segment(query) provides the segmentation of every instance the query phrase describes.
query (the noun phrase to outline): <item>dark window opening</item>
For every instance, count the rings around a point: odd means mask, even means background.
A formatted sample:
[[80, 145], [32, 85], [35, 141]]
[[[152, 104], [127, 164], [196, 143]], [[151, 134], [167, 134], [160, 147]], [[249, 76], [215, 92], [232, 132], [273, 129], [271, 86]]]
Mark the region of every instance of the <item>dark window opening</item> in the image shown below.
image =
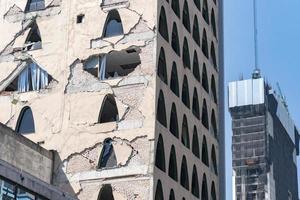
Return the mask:
[[214, 101], [217, 105], [218, 102], [217, 93], [216, 87], [216, 84], [214, 75], [212, 75], [211, 82], [211, 89]]
[[110, 168], [117, 167], [117, 161], [113, 145], [113, 140], [109, 138], [107, 139], [105, 139], [103, 143], [103, 146], [100, 157], [98, 164], [98, 169], [106, 168]]
[[217, 36], [216, 23], [214, 9], [212, 9], [211, 14], [211, 23], [214, 36], [217, 38]]
[[104, 38], [111, 37], [119, 35], [123, 35], [123, 27], [121, 19], [119, 14], [117, 10], [110, 10], [108, 14], [104, 28], [103, 35]]
[[166, 62], [165, 53], [164, 49], [161, 46], [158, 62], [158, 66], [157, 73], [159, 77], [164, 83], [168, 85], [167, 70]]
[[189, 92], [189, 88], [187, 79], [186, 74], [184, 77], [182, 89], [182, 101], [184, 104], [185, 105], [189, 108], [190, 108], [190, 101]]
[[104, 123], [118, 121], [119, 119], [118, 109], [116, 103], [116, 102], [113, 96], [111, 95], [106, 95], [103, 101], [100, 112], [98, 120], [98, 123]]
[[215, 138], [216, 138], [217, 140], [218, 136], [217, 122], [216, 119], [215, 112], [216, 111], [212, 110], [211, 120], [212, 130]]
[[182, 55], [183, 54], [182, 58], [184, 67], [187, 68], [191, 69], [189, 68], [191, 68], [190, 64], [190, 60], [189, 47], [188, 43], [186, 38], [184, 38], [183, 47], [183, 51]]
[[202, 123], [205, 128], [209, 129], [209, 123], [208, 110], [205, 98], [203, 101], [202, 112]]
[[214, 44], [215, 43], [211, 42], [211, 50], [210, 54], [211, 52], [211, 57], [214, 68], [217, 69], [217, 62], [215, 49]]
[[171, 189], [169, 196], [169, 200], [175, 200], [175, 194], [173, 189]]
[[192, 152], [196, 157], [200, 158], [200, 155], [199, 142], [197, 130], [195, 125], [194, 127], [193, 133], [192, 144]]
[[156, 188], [155, 196], [155, 200], [164, 200], [163, 190], [162, 185], [160, 180], [158, 180]]
[[77, 16], [76, 23], [79, 24], [84, 22], [85, 15], [83, 14], [81, 14]]
[[203, 64], [202, 75], [202, 86], [207, 93], [209, 93], [209, 88], [208, 77], [205, 63]]
[[202, 183], [201, 197], [201, 200], [210, 200], [208, 199], [208, 195], [207, 182], [206, 176], [204, 173]]
[[178, 130], [178, 121], [176, 107], [174, 103], [172, 105], [170, 119], [170, 127], [169, 129], [172, 134], [176, 137], [178, 138], [179, 137]]
[[170, 154], [169, 163], [169, 168], [168, 172], [169, 178], [170, 176], [173, 180], [177, 181], [178, 179], [177, 164], [176, 153], [174, 145], [172, 145]]
[[173, 62], [171, 74], [170, 86], [171, 90], [175, 95], [179, 97], [179, 85], [178, 78], [177, 67], [175, 62]]
[[192, 181], [191, 190], [192, 194], [196, 197], [199, 198], [200, 195], [199, 188], [198, 176], [196, 167], [194, 164], [193, 168]]
[[207, 0], [203, 0], [202, 15], [204, 19], [207, 23], [208, 25], [209, 23], [209, 13]]
[[189, 9], [188, 4], [186, 0], [185, 0], [183, 8], [183, 13], [182, 22], [184, 26], [188, 31], [189, 33], [190, 31], [190, 24]]
[[181, 141], [184, 146], [188, 148], [190, 148], [190, 145], [189, 132], [187, 119], [185, 114], [183, 117], [182, 126], [182, 132]]
[[189, 180], [188, 171], [186, 158], [184, 155], [182, 160], [181, 167], [181, 172], [180, 181], [181, 187], [182, 185], [185, 189], [189, 190]]
[[212, 181], [211, 192], [211, 200], [217, 200], [216, 191], [215, 187], [215, 183], [213, 182]]
[[172, 40], [171, 42], [172, 48], [179, 57], [180, 55], [180, 46], [179, 42], [178, 33], [177, 27], [175, 22], [173, 23], [172, 36]]
[[156, 149], [155, 163], [156, 167], [165, 172], [165, 159], [164, 144], [163, 139], [161, 135], [159, 135]]
[[99, 193], [98, 200], [114, 200], [113, 191], [111, 185], [107, 184], [105, 185], [103, 185]]
[[160, 124], [167, 128], [166, 111], [165, 105], [165, 101], [164, 96], [162, 91], [160, 91], [157, 105], [157, 109], [156, 118]]
[[161, 7], [160, 15], [159, 20], [159, 32], [162, 37], [168, 42], [169, 40], [168, 29], [168, 25], [165, 11], [164, 7]]
[[200, 0], [194, 0], [194, 3], [199, 11], [201, 11], [201, 5]]
[[208, 168], [209, 166], [209, 162], [208, 151], [206, 138], [207, 137], [203, 136], [202, 149], [202, 157], [201, 155], [202, 159], [202, 161]]
[[43, 0], [28, 0], [25, 10], [25, 12], [32, 12], [45, 9], [45, 1]]
[[30, 31], [26, 39], [24, 46], [24, 50], [28, 50], [26, 51], [41, 49], [42, 47], [42, 41], [39, 29], [36, 23], [32, 23]]
[[207, 35], [205, 29], [203, 30], [202, 41], [202, 51], [204, 55], [208, 58], [209, 58], [208, 49], [208, 44]]
[[16, 128], [16, 132], [20, 134], [24, 134], [35, 133], [35, 125], [32, 111], [30, 107], [24, 107], [21, 111], [18, 119]]
[[193, 100], [192, 107], [192, 111], [193, 115], [197, 118], [200, 119], [200, 114], [199, 105], [198, 96], [196, 88], [194, 88]]
[[200, 36], [199, 25], [198, 20], [196, 15], [195, 14], [193, 25], [193, 38], [197, 45], [200, 46]]
[[196, 80], [200, 82], [200, 76], [199, 63], [197, 53], [198, 52], [194, 51], [193, 66], [193, 74]]
[[180, 9], [179, 0], [172, 0], [171, 5], [172, 9], [176, 15], [180, 18]]
[[214, 144], [212, 147], [211, 157], [214, 171], [216, 175], [218, 175], [217, 160], [215, 148]]

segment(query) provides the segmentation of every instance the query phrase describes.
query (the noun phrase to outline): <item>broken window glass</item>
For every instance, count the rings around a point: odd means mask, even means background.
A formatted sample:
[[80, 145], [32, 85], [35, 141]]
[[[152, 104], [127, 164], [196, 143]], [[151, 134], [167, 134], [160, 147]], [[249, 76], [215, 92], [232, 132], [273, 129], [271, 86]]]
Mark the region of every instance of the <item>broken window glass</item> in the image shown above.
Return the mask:
[[27, 51], [41, 49], [42, 47], [42, 42], [40, 32], [38, 27], [34, 22], [25, 42], [24, 49], [25, 50], [29, 50]]
[[104, 123], [117, 121], [119, 117], [118, 114], [118, 110], [115, 99], [114, 98], [112, 95], [107, 95], [104, 99], [102, 105], [98, 121], [100, 123]]
[[34, 133], [35, 131], [35, 127], [33, 115], [32, 111], [30, 107], [26, 107], [24, 108], [23, 108], [20, 114], [17, 124], [16, 128], [16, 132], [22, 134]]
[[100, 158], [98, 165], [99, 170], [100, 169], [103, 168], [107, 168], [116, 167], [117, 165], [116, 155], [115, 154], [112, 142], [113, 142], [112, 139], [109, 138], [104, 141], [104, 143]]
[[119, 14], [117, 10], [113, 10], [109, 11], [104, 28], [103, 36], [104, 38], [111, 37], [124, 34], [123, 33], [123, 28], [121, 19]]
[[45, 1], [43, 0], [28, 0], [26, 7], [25, 12], [31, 12], [45, 9]]

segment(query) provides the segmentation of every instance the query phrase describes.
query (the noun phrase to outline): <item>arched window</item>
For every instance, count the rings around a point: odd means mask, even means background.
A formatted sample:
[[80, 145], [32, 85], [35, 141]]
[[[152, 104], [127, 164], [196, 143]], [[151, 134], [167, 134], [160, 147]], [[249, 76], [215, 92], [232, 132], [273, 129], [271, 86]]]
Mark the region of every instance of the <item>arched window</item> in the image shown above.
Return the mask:
[[169, 169], [168, 173], [169, 177], [170, 177], [174, 180], [176, 181], [178, 180], [177, 165], [176, 153], [174, 145], [172, 145], [170, 153], [169, 164]]
[[163, 38], [167, 41], [169, 41], [168, 28], [168, 26], [165, 10], [163, 6], [161, 8], [159, 20], [159, 32]]
[[214, 36], [217, 37], [216, 23], [214, 9], [212, 9], [211, 14], [211, 23]]
[[200, 76], [199, 63], [197, 53], [198, 52], [194, 51], [193, 66], [193, 74], [196, 80], [200, 82]]
[[28, 0], [25, 10], [25, 12], [31, 12], [45, 9], [45, 1], [43, 0]]
[[214, 145], [212, 146], [211, 157], [213, 166], [215, 174], [218, 175], [217, 159], [216, 155], [215, 146]]
[[193, 25], [193, 38], [197, 45], [200, 46], [200, 36], [199, 25], [198, 20], [196, 15], [195, 14]]
[[157, 144], [156, 151], [155, 163], [156, 167], [165, 172], [165, 161], [164, 144], [163, 139], [161, 135], [159, 135]]
[[105, 168], [110, 168], [117, 167], [117, 161], [113, 145], [113, 140], [110, 138], [106, 139], [105, 139], [103, 143], [103, 147], [101, 152], [98, 164], [98, 169]]
[[200, 119], [199, 103], [198, 98], [197, 90], [198, 89], [194, 88], [193, 100], [192, 107], [192, 112], [193, 114], [196, 118]]
[[187, 79], [186, 74], [184, 77], [182, 89], [182, 101], [184, 104], [185, 105], [189, 108], [190, 108], [190, 103], [189, 92], [189, 88]]
[[32, 111], [30, 107], [24, 107], [21, 111], [17, 122], [16, 131], [17, 133], [22, 134], [34, 133], [35, 131], [35, 125]]
[[198, 176], [196, 167], [194, 164], [193, 168], [192, 181], [191, 190], [192, 194], [196, 197], [199, 198], [200, 195], [199, 188]]
[[194, 0], [194, 3], [198, 10], [201, 11], [201, 5], [200, 0]]
[[40, 32], [37, 24], [34, 22], [31, 26], [30, 32], [29, 33], [26, 39], [25, 44], [24, 50], [34, 50], [41, 49], [42, 47], [42, 41]]
[[208, 130], [209, 128], [209, 122], [208, 111], [207, 106], [205, 98], [203, 101], [202, 110], [202, 122], [203, 126], [207, 128]]
[[203, 176], [202, 185], [201, 196], [201, 200], [208, 200], [208, 196], [207, 181], [205, 173]]
[[218, 138], [218, 134], [217, 123], [214, 108], [212, 111], [211, 118], [211, 122], [213, 134], [214, 134], [215, 138]]
[[172, 105], [170, 117], [170, 127], [169, 129], [172, 134], [176, 137], [178, 138], [179, 137], [178, 130], [178, 121], [176, 107], [174, 103]]
[[180, 9], [179, 0], [172, 0], [171, 5], [172, 9], [176, 15], [180, 18]]
[[171, 189], [169, 196], [169, 200], [175, 200], [175, 194], [173, 189]]
[[163, 190], [162, 185], [160, 180], [158, 180], [156, 188], [155, 196], [155, 200], [164, 200]]
[[185, 68], [189, 68], [189, 69], [191, 68], [190, 63], [190, 59], [189, 48], [188, 43], [186, 37], [184, 38], [183, 47], [183, 54], [182, 52], [183, 57], [182, 55], [183, 64]]
[[184, 26], [188, 31], [189, 33], [190, 31], [190, 22], [189, 13], [189, 9], [187, 1], [185, 0], [183, 8], [183, 13], [182, 22]]
[[211, 200], [217, 200], [216, 191], [215, 187], [215, 183], [213, 182], [212, 181], [211, 192]]
[[196, 126], [194, 126], [193, 134], [192, 145], [192, 152], [196, 157], [200, 158], [199, 142], [197, 130]]
[[164, 47], [161, 47], [158, 61], [158, 66], [157, 73], [161, 80], [166, 84], [168, 84], [167, 68], [166, 63], [165, 52], [163, 48]]
[[171, 44], [172, 48], [179, 57], [180, 55], [180, 47], [178, 35], [178, 32], [176, 23], [174, 21], [172, 31], [172, 39]]
[[109, 11], [105, 24], [104, 28], [103, 35], [104, 38], [111, 37], [119, 35], [123, 35], [123, 28], [121, 19], [119, 14], [117, 10], [112, 10], [110, 11]]
[[202, 86], [205, 90], [208, 94], [209, 92], [209, 90], [208, 77], [205, 63], [203, 63], [202, 76]]
[[103, 101], [100, 112], [98, 120], [99, 123], [104, 123], [111, 122], [119, 120], [118, 118], [119, 118], [118, 114], [118, 110], [115, 99], [114, 98], [111, 94], [107, 94], [109, 95], [106, 95]]
[[209, 23], [209, 13], [207, 0], [203, 0], [202, 15], [204, 19], [207, 23], [208, 25]]
[[216, 84], [214, 75], [212, 75], [211, 80], [211, 89], [214, 101], [216, 102], [214, 103], [218, 103], [217, 94], [216, 88]]
[[211, 51], [210, 52], [213, 65], [216, 70], [217, 68], [217, 63], [215, 49], [214, 44], [215, 43], [211, 42]]
[[171, 90], [175, 95], [179, 97], [179, 85], [178, 78], [177, 67], [175, 62], [173, 62], [171, 74], [170, 86]]
[[208, 49], [208, 44], [206, 31], [207, 30], [203, 29], [202, 40], [202, 51], [204, 55], [208, 58], [209, 58]]
[[185, 189], [189, 190], [189, 180], [188, 171], [186, 158], [184, 155], [182, 160], [181, 167], [181, 172], [180, 181], [181, 187], [182, 185]]
[[156, 118], [160, 123], [161, 124], [165, 127], [167, 128], [166, 111], [165, 105], [165, 101], [164, 96], [162, 90], [161, 90], [159, 94], [157, 109]]
[[202, 154], [201, 158], [202, 156], [202, 161], [205, 165], [209, 167], [209, 162], [208, 151], [206, 138], [207, 137], [203, 136], [202, 149]]
[[181, 139], [182, 143], [185, 147], [190, 148], [189, 132], [187, 119], [186, 116], [186, 115], [183, 116], [182, 127], [182, 134]]
[[97, 199], [100, 200], [114, 200], [113, 191], [111, 185], [107, 184], [105, 185], [103, 185], [100, 191]]

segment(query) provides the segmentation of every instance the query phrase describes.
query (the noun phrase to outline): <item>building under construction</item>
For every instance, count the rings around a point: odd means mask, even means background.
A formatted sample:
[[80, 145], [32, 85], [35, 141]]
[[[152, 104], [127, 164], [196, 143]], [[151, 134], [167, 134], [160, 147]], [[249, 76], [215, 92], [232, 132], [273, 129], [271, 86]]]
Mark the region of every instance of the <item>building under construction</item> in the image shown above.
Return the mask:
[[233, 171], [233, 200], [298, 200], [297, 165], [296, 156], [299, 155], [299, 136], [298, 131], [293, 121], [290, 116], [285, 99], [282, 94], [277, 94], [263, 78], [262, 79], [258, 70], [253, 75], [252, 79], [233, 82], [229, 83], [229, 108], [232, 118], [232, 125], [233, 135], [232, 139]]

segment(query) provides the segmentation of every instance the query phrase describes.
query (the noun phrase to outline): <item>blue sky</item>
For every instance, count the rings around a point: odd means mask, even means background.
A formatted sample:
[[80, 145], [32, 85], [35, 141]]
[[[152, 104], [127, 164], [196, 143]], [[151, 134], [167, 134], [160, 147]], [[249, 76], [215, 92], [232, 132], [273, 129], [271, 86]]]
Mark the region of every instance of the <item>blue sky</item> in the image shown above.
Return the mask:
[[[278, 81], [281, 88], [288, 102], [290, 112], [296, 124], [300, 127], [300, 115], [298, 103], [300, 103], [300, 83], [297, 82], [300, 80], [300, 19], [299, 11], [300, 5], [300, 0], [257, 0], [258, 14], [258, 32], [259, 66], [262, 70], [263, 76], [267, 78], [268, 82], [275, 88]], [[224, 26], [225, 68], [225, 74], [226, 88], [228, 81], [237, 80], [242, 73], [245, 78], [249, 78], [254, 68], [253, 21], [253, 0], [224, 0]], [[231, 187], [231, 119], [226, 109], [226, 150], [227, 196], [227, 200], [232, 200]], [[226, 106], [227, 108], [227, 94], [226, 96]], [[299, 160], [298, 165], [300, 166]]]

